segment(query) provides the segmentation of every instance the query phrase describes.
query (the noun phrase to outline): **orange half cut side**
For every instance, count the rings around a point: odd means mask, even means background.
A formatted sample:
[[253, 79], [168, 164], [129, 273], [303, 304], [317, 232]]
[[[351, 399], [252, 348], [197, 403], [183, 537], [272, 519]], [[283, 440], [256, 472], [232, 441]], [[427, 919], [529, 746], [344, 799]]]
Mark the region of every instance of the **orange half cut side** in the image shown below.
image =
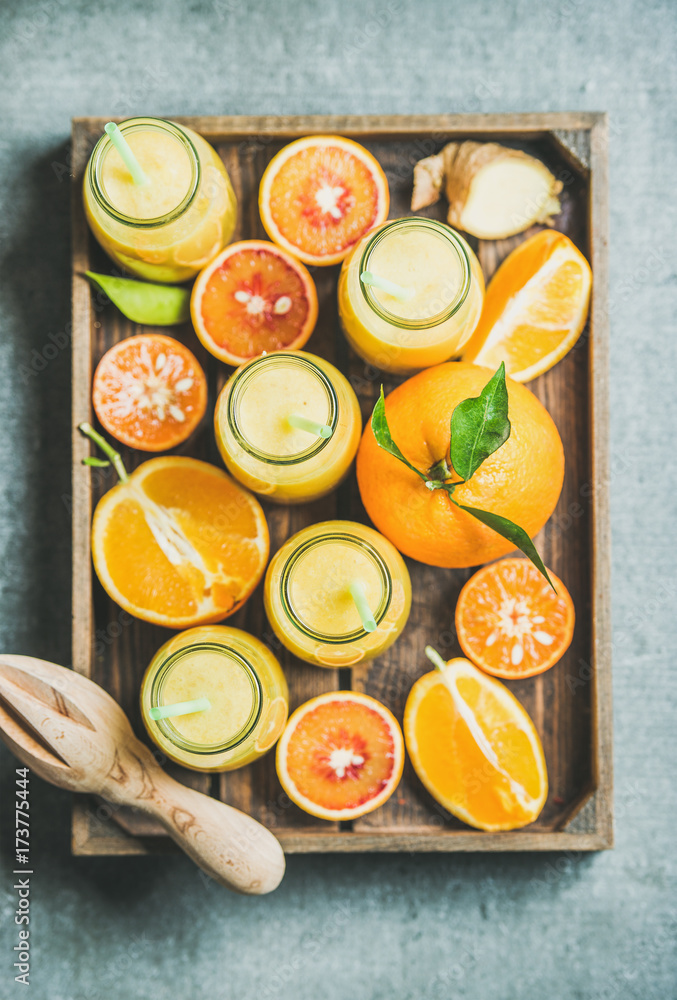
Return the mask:
[[267, 167], [260, 184], [259, 205], [262, 222], [271, 239], [307, 264], [328, 265], [340, 263], [365, 233], [386, 220], [389, 208], [389, 191], [387, 179], [376, 158], [358, 143], [340, 136], [323, 135], [306, 137], [292, 142], [277, 153]]
[[318, 301], [314, 282], [305, 266], [284, 250], [266, 241], [252, 240], [231, 244], [202, 271], [195, 282], [191, 298], [191, 315], [197, 335], [208, 351], [219, 359], [234, 366], [238, 366], [266, 352], [282, 350], [297, 350], [304, 346], [314, 329], [318, 314]]
[[455, 616], [457, 636], [463, 651], [470, 660], [492, 675], [508, 679], [518, 679], [542, 673], [560, 660], [572, 641], [575, 619], [573, 602], [564, 584], [552, 571], [548, 570], [555, 590], [529, 560], [517, 557], [500, 560], [484, 567], [472, 576], [463, 587], [457, 603]]
[[293, 713], [278, 744], [276, 762], [280, 782], [292, 801], [310, 815], [329, 820], [347, 820], [357, 818], [379, 807], [392, 795], [401, 777], [404, 758], [404, 744], [399, 724], [387, 708], [375, 699], [352, 691], [340, 691], [319, 696], [305, 703]]
[[504, 685], [481, 671], [466, 659], [459, 658], [449, 661], [444, 670], [427, 673], [417, 680], [410, 693], [405, 707], [404, 728], [407, 748], [416, 773], [429, 792], [444, 808], [467, 824], [486, 831], [514, 830], [532, 823], [542, 810], [548, 791], [547, 771], [541, 743], [532, 721], [524, 708]]
[[255, 498], [219, 469], [199, 460], [180, 457], [167, 457], [148, 460], [127, 480], [110, 490], [97, 505], [92, 526], [92, 550], [95, 569], [104, 589], [120, 606], [134, 616], [153, 623], [177, 629], [224, 620], [244, 603], [260, 580], [268, 559], [269, 535], [263, 511]]

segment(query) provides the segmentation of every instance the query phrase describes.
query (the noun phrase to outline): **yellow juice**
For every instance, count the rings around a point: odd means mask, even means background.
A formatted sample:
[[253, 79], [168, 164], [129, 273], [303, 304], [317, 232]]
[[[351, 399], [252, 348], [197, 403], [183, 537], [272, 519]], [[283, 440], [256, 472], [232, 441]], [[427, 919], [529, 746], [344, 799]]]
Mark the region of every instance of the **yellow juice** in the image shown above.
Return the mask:
[[[484, 300], [484, 281], [479, 261], [465, 240], [451, 228], [437, 221], [413, 217], [391, 221], [362, 239], [343, 263], [338, 286], [339, 315], [345, 335], [353, 349], [369, 364], [389, 372], [406, 374], [441, 363], [458, 354], [477, 326]], [[410, 297], [405, 301], [375, 286], [363, 283], [359, 276], [366, 270], [408, 290]]]
[[173, 283], [190, 279], [223, 248], [232, 236], [236, 221], [237, 203], [229, 178], [222, 161], [211, 146], [192, 130], [159, 119], [135, 118], [122, 123], [119, 127], [150, 183], [137, 186], [107, 134], [101, 137], [94, 150], [85, 174], [83, 191], [86, 216], [94, 236], [113, 260], [130, 273], [151, 281]]
[[[272, 627], [280, 641], [299, 658], [319, 666], [335, 667], [348, 666], [378, 656], [399, 637], [407, 621], [411, 604], [410, 578], [403, 559], [391, 543], [372, 528], [351, 521], [328, 521], [303, 529], [287, 541], [276, 554], [269, 565], [264, 588], [265, 609]], [[360, 583], [376, 624], [375, 631], [366, 631], [349, 587], [356, 581]]]
[[[361, 416], [357, 398], [346, 378], [328, 361], [305, 352], [281, 351], [262, 356], [239, 369], [225, 385], [218, 399], [215, 412], [215, 431], [218, 447], [229, 472], [248, 488], [274, 501], [287, 503], [306, 502], [324, 496], [336, 487], [348, 471], [358, 448], [361, 432]], [[299, 416], [331, 429], [331, 437], [325, 438], [290, 423], [290, 415]]]
[[[203, 626], [185, 631], [175, 636], [158, 650], [144, 676], [141, 689], [141, 708], [143, 720], [150, 737], [169, 758], [192, 769], [204, 771], [220, 771], [238, 768], [260, 757], [272, 747], [283, 731], [288, 712], [288, 694], [286, 681], [278, 661], [269, 649], [256, 638], [241, 630], [224, 626]], [[199, 699], [208, 698], [209, 709], [156, 720], [150, 716], [151, 709]]]

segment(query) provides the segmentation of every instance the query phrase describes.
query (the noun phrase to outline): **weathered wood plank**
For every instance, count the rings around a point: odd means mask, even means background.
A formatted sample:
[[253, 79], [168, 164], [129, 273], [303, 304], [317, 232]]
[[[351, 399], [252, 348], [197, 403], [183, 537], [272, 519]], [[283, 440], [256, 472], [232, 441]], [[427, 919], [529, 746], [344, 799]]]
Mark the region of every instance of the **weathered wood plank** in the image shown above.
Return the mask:
[[607, 115], [598, 115], [591, 131], [590, 243], [590, 257], [594, 278], [591, 318], [592, 330], [589, 377], [591, 410], [589, 431], [592, 441], [592, 479], [594, 500], [592, 526], [592, 602], [593, 686], [592, 709], [594, 722], [593, 763], [596, 773], [597, 829], [609, 846], [613, 846], [613, 808], [612, 685], [611, 576], [611, 538], [609, 496], [610, 463], [609, 440], [609, 326], [608, 303], [608, 125]]
[[[413, 826], [408, 828], [397, 827], [366, 832], [328, 832], [309, 835], [290, 832], [276, 833], [286, 853], [359, 853], [374, 852], [385, 853], [516, 852], [553, 851], [597, 851], [611, 847], [610, 841], [597, 832], [568, 833], [556, 832], [545, 835], [523, 831], [479, 835], [466, 829], [446, 832]], [[153, 853], [177, 853], [179, 849], [171, 839], [156, 837], [132, 837], [125, 833], [110, 819], [98, 823], [94, 828], [83, 823], [83, 809], [77, 809], [74, 814], [73, 853], [84, 855], [118, 854], [123, 855], [141, 855]]]
[[[91, 480], [81, 460], [89, 454], [89, 444], [77, 431], [78, 423], [91, 418], [91, 356], [90, 339], [92, 307], [89, 290], [79, 274], [88, 267], [88, 231], [83, 209], [80, 185], [74, 183], [72, 189], [71, 222], [72, 234], [72, 489], [72, 660], [74, 668], [82, 673], [88, 674], [90, 669], [91, 639], [93, 628], [93, 613], [91, 591], [90, 523], [91, 519]], [[81, 177], [90, 153], [87, 138], [88, 132], [74, 123], [72, 137], [72, 169], [75, 177]]]
[[[576, 129], [591, 130], [600, 117], [598, 112], [539, 112], [535, 113], [522, 113], [358, 116], [354, 115], [262, 116], [207, 116], [175, 117], [176, 121], [187, 125], [215, 143], [224, 137], [232, 141], [258, 134], [269, 134], [283, 139], [315, 133], [335, 132], [366, 138], [374, 136], [407, 136], [418, 133], [433, 134], [454, 133], [507, 134], [541, 134], [553, 130], [571, 131]], [[83, 117], [73, 119], [75, 126], [101, 131], [107, 121], [123, 118]]]

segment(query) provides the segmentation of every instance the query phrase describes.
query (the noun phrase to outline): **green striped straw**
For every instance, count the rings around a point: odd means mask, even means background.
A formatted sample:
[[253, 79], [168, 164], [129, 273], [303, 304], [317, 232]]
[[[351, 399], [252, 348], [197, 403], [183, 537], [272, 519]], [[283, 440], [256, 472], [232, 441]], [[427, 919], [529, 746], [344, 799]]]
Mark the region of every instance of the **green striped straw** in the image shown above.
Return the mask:
[[300, 429], [324, 439], [328, 439], [332, 436], [333, 432], [332, 428], [327, 425], [322, 424], [297, 414], [290, 414], [287, 419], [290, 425], [298, 429]]
[[120, 155], [125, 165], [129, 171], [135, 184], [138, 185], [145, 185], [150, 182], [137, 160], [129, 145], [118, 127], [116, 123], [110, 122], [105, 125], [105, 131], [114, 146]]
[[364, 584], [360, 581], [352, 581], [349, 586], [349, 590], [361, 620], [363, 628], [366, 632], [370, 633], [376, 631], [377, 625], [370, 607], [367, 600]]
[[149, 712], [150, 718], [156, 721], [167, 718], [186, 715], [207, 710], [211, 708], [211, 703], [205, 696], [194, 700], [150, 708]]
[[360, 276], [360, 280], [365, 284], [379, 288], [394, 297], [403, 302], [409, 301], [415, 295], [415, 290], [409, 287], [405, 287], [378, 276], [369, 271], [363, 271]]

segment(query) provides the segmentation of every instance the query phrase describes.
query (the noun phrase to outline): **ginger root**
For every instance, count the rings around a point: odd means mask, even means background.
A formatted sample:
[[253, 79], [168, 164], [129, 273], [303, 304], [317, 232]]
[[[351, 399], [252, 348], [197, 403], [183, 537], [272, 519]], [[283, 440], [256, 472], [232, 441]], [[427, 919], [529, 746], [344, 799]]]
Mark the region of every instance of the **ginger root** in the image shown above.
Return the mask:
[[558, 196], [563, 186], [541, 161], [521, 151], [508, 148], [496, 143], [480, 143], [466, 141], [461, 143], [450, 142], [438, 154], [421, 159], [415, 166], [411, 209], [415, 212], [438, 201], [443, 185], [449, 203], [448, 218], [449, 225], [482, 239], [499, 239], [519, 233], [536, 223], [552, 224], [552, 217], [562, 211]]

